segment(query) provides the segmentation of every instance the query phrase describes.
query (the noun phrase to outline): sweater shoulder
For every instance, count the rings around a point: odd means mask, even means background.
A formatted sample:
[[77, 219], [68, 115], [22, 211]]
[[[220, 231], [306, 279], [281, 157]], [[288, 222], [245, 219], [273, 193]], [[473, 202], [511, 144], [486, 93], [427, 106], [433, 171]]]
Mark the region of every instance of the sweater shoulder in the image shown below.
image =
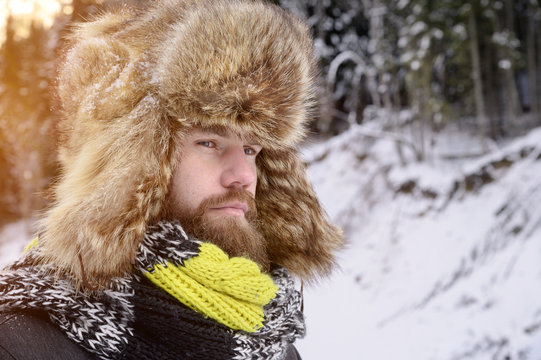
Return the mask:
[[50, 321], [48, 316], [45, 312], [33, 311], [23, 311], [19, 312], [14, 312], [0, 313], [0, 360], [17, 360], [21, 359], [28, 360], [38, 359], [43, 360], [85, 360], [96, 359], [93, 356], [67, 337], [61, 330]]

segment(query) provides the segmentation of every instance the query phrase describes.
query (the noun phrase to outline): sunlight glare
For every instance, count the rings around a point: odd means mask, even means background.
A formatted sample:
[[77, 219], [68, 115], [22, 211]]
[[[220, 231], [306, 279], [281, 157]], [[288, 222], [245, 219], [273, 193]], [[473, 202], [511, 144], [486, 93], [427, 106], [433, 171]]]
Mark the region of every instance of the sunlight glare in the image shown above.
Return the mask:
[[10, 13], [14, 15], [28, 15], [33, 13], [34, 11], [35, 6], [35, 2], [31, 0], [8, 0], [8, 5]]
[[10, 14], [17, 18], [17, 25], [15, 29], [16, 35], [18, 38], [28, 36], [30, 23], [36, 20], [40, 21], [45, 28], [50, 28], [54, 22], [55, 17], [60, 13], [68, 15], [73, 11], [71, 4], [71, 0], [0, 0], [0, 44], [4, 41], [5, 35], [6, 18]]
[[65, 5], [62, 10], [65, 15], [71, 15], [73, 13], [74, 9], [75, 8], [71, 5]]

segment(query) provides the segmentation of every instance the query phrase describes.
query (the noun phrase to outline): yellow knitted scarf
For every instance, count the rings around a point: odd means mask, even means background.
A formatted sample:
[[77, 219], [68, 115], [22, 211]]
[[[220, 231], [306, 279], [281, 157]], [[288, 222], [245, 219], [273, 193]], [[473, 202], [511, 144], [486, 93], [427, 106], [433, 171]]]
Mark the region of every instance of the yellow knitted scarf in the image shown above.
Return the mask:
[[240, 257], [231, 258], [215, 245], [207, 243], [202, 243], [199, 248], [199, 254], [184, 261], [183, 265], [176, 265], [170, 262], [165, 265], [158, 264], [144, 274], [148, 279], [188, 307], [227, 326], [232, 329], [254, 332], [263, 326], [264, 316], [263, 307], [274, 298], [278, 289], [269, 275], [261, 273], [258, 265], [250, 260]]

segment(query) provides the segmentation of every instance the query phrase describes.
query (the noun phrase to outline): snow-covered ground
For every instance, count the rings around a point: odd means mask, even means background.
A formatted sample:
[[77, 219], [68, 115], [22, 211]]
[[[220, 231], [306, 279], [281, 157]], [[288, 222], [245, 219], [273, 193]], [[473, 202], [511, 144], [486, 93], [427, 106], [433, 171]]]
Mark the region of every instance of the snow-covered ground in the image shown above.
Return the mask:
[[25, 246], [31, 241], [31, 232], [32, 225], [30, 220], [21, 220], [17, 222], [9, 224], [0, 229], [0, 269], [21, 255]]
[[[466, 160], [456, 160], [463, 152], [476, 153], [479, 145], [475, 138], [456, 132], [445, 132], [435, 138], [434, 156], [424, 163], [416, 163], [406, 148], [407, 166], [401, 166], [392, 137], [376, 140], [371, 136], [379, 131], [369, 124], [354, 128], [326, 142], [307, 147], [304, 152], [314, 186], [329, 214], [347, 233], [348, 246], [339, 256], [340, 269], [331, 278], [304, 289], [304, 301], [308, 330], [307, 337], [297, 343], [304, 360], [334, 359], [417, 360], [519, 360], [541, 360], [541, 128], [483, 156]], [[0, 266], [17, 256], [31, 237], [26, 221], [6, 226], [0, 234]]]
[[[298, 344], [301, 355], [308, 360], [329, 359], [423, 360], [494, 359], [541, 359], [541, 128], [487, 155], [466, 161], [434, 159], [429, 163], [412, 163], [400, 167], [393, 142], [388, 140], [371, 141], [360, 126], [326, 143], [316, 145], [306, 150], [311, 178], [330, 216], [347, 230], [348, 247], [340, 256], [341, 271], [319, 285], [305, 290], [305, 312], [308, 328], [307, 337]], [[444, 133], [437, 141], [435, 152], [441, 155], [458, 152], [471, 145], [472, 138]]]

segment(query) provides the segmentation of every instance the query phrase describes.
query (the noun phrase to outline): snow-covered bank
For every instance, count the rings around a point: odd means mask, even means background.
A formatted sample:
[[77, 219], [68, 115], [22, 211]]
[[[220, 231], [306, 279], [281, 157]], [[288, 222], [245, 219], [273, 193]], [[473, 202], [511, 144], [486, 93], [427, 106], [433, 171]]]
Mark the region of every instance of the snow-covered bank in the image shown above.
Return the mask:
[[17, 258], [21, 255], [25, 245], [29, 243], [31, 239], [31, 229], [32, 225], [30, 220], [20, 220], [20, 221], [9, 224], [0, 229], [0, 269], [10, 262]]
[[[353, 129], [327, 143], [314, 146], [306, 151], [311, 178], [331, 217], [346, 229], [349, 244], [339, 260], [342, 270], [320, 285], [305, 290], [305, 310], [308, 326], [308, 336], [298, 344], [301, 354], [307, 359], [445, 360], [472, 359], [541, 359], [541, 128], [486, 156], [465, 161], [444, 161], [439, 158], [428, 163], [400, 166], [393, 142], [388, 140], [367, 140], [359, 129]], [[462, 144], [458, 142], [452, 146], [460, 148]]]

